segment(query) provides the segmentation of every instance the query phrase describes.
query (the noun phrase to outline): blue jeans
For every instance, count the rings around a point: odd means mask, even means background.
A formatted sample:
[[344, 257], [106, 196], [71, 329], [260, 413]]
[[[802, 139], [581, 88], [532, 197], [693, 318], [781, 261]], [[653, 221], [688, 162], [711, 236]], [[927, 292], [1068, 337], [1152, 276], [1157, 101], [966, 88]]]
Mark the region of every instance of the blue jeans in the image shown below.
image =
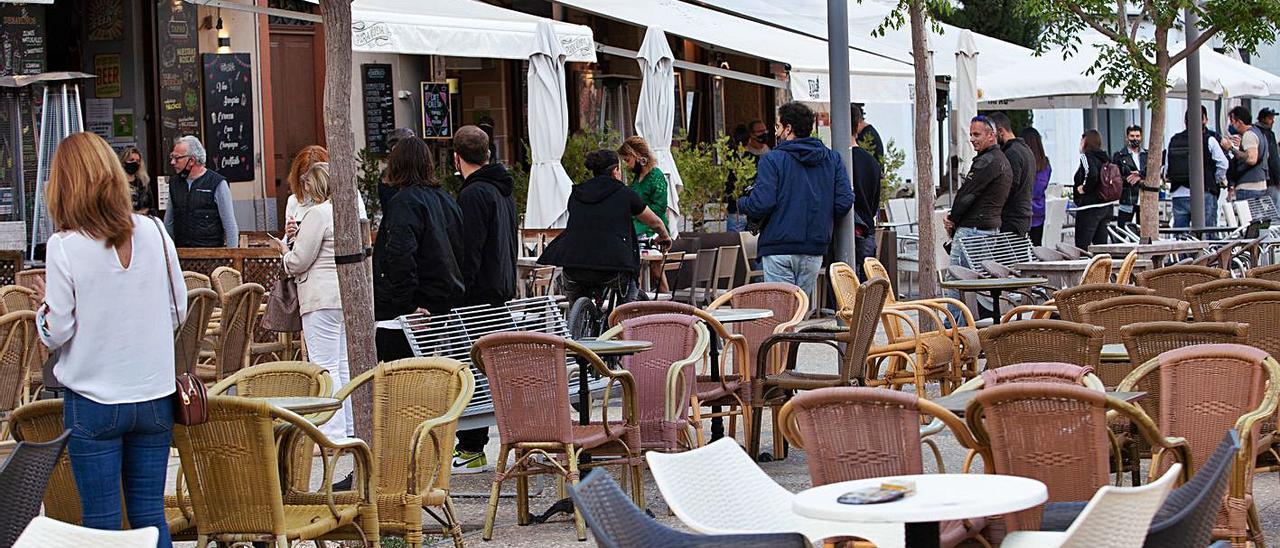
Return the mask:
[[122, 523], [122, 492], [130, 526], [134, 528], [153, 526], [159, 530], [158, 548], [171, 547], [170, 534], [165, 517], [163, 501], [174, 419], [171, 398], [167, 396], [152, 401], [124, 404], [104, 404], [93, 401], [68, 389], [64, 393], [64, 427], [71, 430], [68, 448], [72, 470], [82, 505], [82, 522], [85, 527], [108, 530], [120, 530]]
[[1257, 190], [1237, 189], [1235, 192], [1235, 198], [1237, 201], [1241, 201], [1268, 196], [1268, 190]]
[[762, 263], [765, 282], [784, 282], [793, 284], [803, 289], [808, 296], [811, 304], [815, 303], [816, 281], [818, 274], [822, 267], [822, 255], [770, 255], [763, 258]]
[[[973, 269], [973, 267], [962, 253], [961, 238], [976, 235], [998, 235], [999, 230], [988, 230], [971, 227], [958, 227], [953, 236], [950, 259], [952, 265]], [[965, 322], [962, 311], [954, 305], [948, 305], [948, 309], [962, 327]], [[953, 289], [948, 289], [943, 292], [945, 296], [963, 301], [963, 296], [960, 291]], [[980, 303], [984, 299], [979, 298]]]
[[726, 231], [731, 232], [741, 232], [746, 231], [747, 222], [745, 214], [735, 213], [728, 213], [726, 216]]
[[[1172, 197], [1173, 213], [1173, 227], [1188, 227], [1191, 225], [1190, 220], [1190, 197]], [[1206, 192], [1204, 196], [1205, 202], [1205, 227], [1216, 227], [1217, 211], [1217, 198], [1218, 197]]]

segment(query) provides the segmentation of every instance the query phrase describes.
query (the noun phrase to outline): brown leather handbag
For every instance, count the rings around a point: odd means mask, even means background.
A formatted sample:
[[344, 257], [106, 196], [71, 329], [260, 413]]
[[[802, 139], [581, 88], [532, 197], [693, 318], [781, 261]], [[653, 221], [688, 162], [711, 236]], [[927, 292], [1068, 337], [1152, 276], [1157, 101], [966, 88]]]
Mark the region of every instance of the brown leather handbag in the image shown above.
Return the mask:
[[276, 281], [272, 288], [268, 297], [267, 305], [259, 324], [264, 330], [285, 333], [294, 333], [302, 331], [302, 324], [299, 299], [295, 280], [286, 274]]
[[[176, 390], [174, 396], [174, 423], [189, 426], [202, 424], [208, 420], [207, 391], [202, 381], [191, 372], [191, 364], [187, 362], [185, 372], [176, 375]], [[160, 233], [166, 268], [165, 273], [168, 283], [173, 310], [177, 311], [176, 292], [171, 274], [172, 268], [166, 236], [163, 228], [158, 221], [153, 218]]]

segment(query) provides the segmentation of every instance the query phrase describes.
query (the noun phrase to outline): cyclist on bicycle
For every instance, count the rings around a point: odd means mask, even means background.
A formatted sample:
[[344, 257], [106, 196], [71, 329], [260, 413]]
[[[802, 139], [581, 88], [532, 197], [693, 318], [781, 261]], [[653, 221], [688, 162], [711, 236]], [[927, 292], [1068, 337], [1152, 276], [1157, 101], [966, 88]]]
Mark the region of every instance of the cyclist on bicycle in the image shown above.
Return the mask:
[[640, 267], [638, 243], [632, 221], [636, 219], [656, 232], [655, 242], [662, 250], [670, 246], [670, 237], [662, 221], [635, 192], [622, 183], [618, 154], [608, 149], [587, 153], [584, 164], [594, 174], [592, 178], [573, 187], [568, 202], [568, 217], [566, 229], [549, 244], [538, 260], [539, 264], [563, 267], [563, 289], [570, 303], [584, 296], [598, 298], [608, 289], [614, 290], [619, 297], [619, 304], [634, 300], [632, 289]]

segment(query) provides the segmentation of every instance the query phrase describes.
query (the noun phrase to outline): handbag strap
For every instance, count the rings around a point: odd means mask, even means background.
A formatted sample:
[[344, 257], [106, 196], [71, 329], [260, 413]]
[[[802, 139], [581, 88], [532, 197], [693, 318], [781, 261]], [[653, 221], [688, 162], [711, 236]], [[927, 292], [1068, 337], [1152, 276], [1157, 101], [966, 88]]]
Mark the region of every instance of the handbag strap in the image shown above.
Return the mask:
[[[166, 268], [164, 273], [168, 283], [168, 287], [171, 300], [172, 309], [176, 316], [178, 308], [176, 301], [176, 292], [171, 275], [172, 269], [172, 265], [169, 255], [169, 250], [166, 235], [163, 227], [155, 217], [150, 218], [158, 229], [162, 245], [162, 253], [164, 257]], [[187, 364], [187, 373], [190, 373], [190, 364]]]

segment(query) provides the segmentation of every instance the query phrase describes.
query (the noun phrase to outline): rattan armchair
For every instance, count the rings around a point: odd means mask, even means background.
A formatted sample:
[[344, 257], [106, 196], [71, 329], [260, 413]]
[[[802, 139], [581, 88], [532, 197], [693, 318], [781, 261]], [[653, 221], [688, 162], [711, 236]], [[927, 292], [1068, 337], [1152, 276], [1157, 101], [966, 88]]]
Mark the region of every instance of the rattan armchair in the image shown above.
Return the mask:
[[36, 296], [35, 291], [29, 288], [15, 285], [0, 287], [0, 304], [3, 308], [0, 312], [5, 313], [13, 312], [21, 310], [28, 310], [35, 311], [37, 307]]
[[1273, 265], [1260, 266], [1249, 269], [1246, 273], [1246, 277], [1271, 281], [1280, 282], [1280, 264], [1271, 264]]
[[188, 291], [195, 289], [213, 289], [212, 282], [209, 276], [202, 273], [190, 271], [183, 271], [183, 276], [185, 285]]
[[1104, 283], [1110, 283], [1112, 271], [1112, 258], [1106, 254], [1098, 254], [1090, 258], [1089, 262], [1082, 274], [1080, 285]]
[[214, 269], [209, 278], [211, 283], [211, 287], [225, 300], [228, 294], [234, 289], [241, 286], [244, 282], [241, 272], [231, 267], [225, 266], [221, 266]]
[[[1139, 432], [1152, 446], [1172, 454], [1185, 466], [1189, 462], [1184, 442], [1165, 438], [1150, 419], [1137, 407], [1093, 389], [1078, 385], [1034, 383], [1004, 383], [982, 389], [967, 408], [965, 417], [986, 472], [1027, 477], [1044, 482], [1048, 489], [1048, 502], [1064, 502], [1090, 499], [1097, 489], [1109, 483], [1112, 462], [1119, 471], [1122, 467], [1120, 446], [1111, 436], [1107, 416], [1110, 411], [1133, 422]], [[1008, 530], [1035, 531], [1040, 523], [1041, 507], [1009, 515]]]
[[[472, 362], [488, 379], [501, 443], [487, 510], [483, 537], [486, 541], [492, 538], [501, 485], [507, 478], [517, 480], [517, 521], [524, 526], [532, 521], [528, 509], [528, 477], [537, 474], [555, 474], [576, 485], [579, 478], [579, 455], [585, 451], [608, 460], [591, 460], [591, 466], [624, 465], [629, 475], [633, 501], [643, 507], [643, 490], [640, 431], [635, 382], [629, 371], [611, 371], [596, 354], [574, 342], [550, 335], [527, 332], [488, 334], [474, 344], [471, 351]], [[585, 359], [600, 376], [609, 379], [601, 409], [602, 420], [588, 425], [577, 425], [570, 416], [566, 354], [570, 352]], [[609, 420], [610, 396], [615, 384], [620, 385], [622, 396], [622, 420]], [[575, 511], [574, 518], [578, 540], [586, 540], [585, 525], [579, 512]], [[513, 450], [517, 458], [508, 469], [508, 458]], [[545, 456], [543, 460], [534, 459], [536, 455]]]
[[[812, 486], [870, 478], [924, 473], [920, 429], [922, 417], [934, 417], [946, 425], [963, 447], [974, 448], [973, 440], [963, 421], [947, 410], [913, 394], [865, 387], [841, 387], [807, 391], [794, 397], [783, 406], [780, 416], [781, 435], [790, 443], [805, 450]], [[941, 527], [941, 545], [949, 548], [977, 535], [985, 525], [985, 519], [942, 522]]]
[[264, 363], [244, 368], [218, 382], [208, 389], [208, 395], [224, 395], [234, 386], [234, 395], [253, 398], [276, 397], [328, 397], [332, 394], [333, 382], [327, 370], [313, 363], [302, 361], [281, 361]]
[[[213, 541], [226, 543], [269, 541], [281, 548], [289, 547], [293, 541], [350, 537], [340, 535], [342, 529], [354, 529], [365, 543], [379, 543], [378, 509], [374, 498], [372, 454], [364, 442], [353, 438], [330, 440], [308, 421], [289, 411], [273, 407], [264, 401], [241, 397], [209, 396], [208, 401], [208, 422], [195, 426], [174, 426], [174, 443], [178, 448], [194, 511], [198, 547]], [[297, 437], [306, 437], [324, 450], [324, 488], [320, 493], [296, 495], [282, 493], [279, 461], [276, 448], [276, 420], [288, 425], [282, 429], [280, 447], [289, 447]], [[332, 488], [337, 461], [344, 453], [353, 456], [355, 501], [335, 499]]]
[[190, 371], [195, 373], [200, 360], [201, 348], [204, 343], [214, 309], [219, 306], [220, 297], [210, 288], [195, 288], [187, 291], [187, 315], [175, 334], [174, 344], [176, 372], [183, 373]]
[[1229, 272], [1222, 269], [1195, 265], [1174, 265], [1145, 271], [1135, 274], [1137, 285], [1154, 290], [1156, 295], [1168, 298], [1185, 299], [1185, 288], [1209, 281], [1231, 277]]
[[253, 283], [245, 283], [231, 290], [222, 297], [222, 308], [219, 329], [211, 348], [200, 351], [200, 361], [194, 371], [204, 382], [213, 382], [225, 378], [248, 364], [249, 351], [254, 335], [258, 317], [258, 310], [265, 292], [263, 286]]
[[0, 499], [0, 546], [12, 546], [30, 522], [38, 516], [50, 476], [60, 458], [70, 435], [70, 430], [66, 430], [56, 438], [47, 442], [19, 442], [7, 459], [0, 460], [0, 493], [5, 493]]
[[[1193, 463], [1208, 462], [1222, 432], [1234, 428], [1241, 441], [1231, 474], [1226, 498], [1214, 529], [1214, 538], [1229, 538], [1235, 546], [1243, 546], [1247, 540], [1261, 541], [1263, 532], [1252, 490], [1256, 453], [1270, 443], [1260, 431], [1261, 423], [1275, 414], [1280, 393], [1280, 366], [1267, 352], [1250, 346], [1231, 344], [1209, 344], [1172, 350], [1138, 367], [1121, 385], [1122, 389], [1136, 386], [1142, 378], [1157, 372], [1161, 386], [1159, 424], [1165, 435], [1184, 439]], [[1162, 452], [1153, 452], [1152, 470], [1159, 470], [1168, 464]]]
[[1133, 273], [1135, 269], [1138, 258], [1138, 252], [1136, 248], [1127, 254], [1116, 274], [1115, 283], [1123, 285], [1133, 285]]
[[[638, 391], [637, 400], [642, 450], [674, 451], [702, 445], [701, 423], [694, 423], [689, 414], [690, 407], [701, 407], [697, 400], [697, 377], [696, 366], [707, 359], [709, 337], [707, 329], [696, 316], [676, 314], [655, 314], [626, 320], [598, 337], [603, 340], [617, 339], [650, 341], [654, 347], [646, 351], [625, 356], [621, 360], [622, 368], [631, 373]], [[693, 435], [688, 431], [691, 425], [694, 431]]]
[[[709, 312], [724, 307], [751, 309], [767, 309], [773, 312], [773, 317], [734, 324], [732, 329], [745, 337], [748, 349], [748, 355], [753, 359], [759, 354], [758, 350], [765, 339], [771, 335], [793, 331], [809, 313], [809, 299], [803, 290], [791, 284], [775, 282], [749, 284], [735, 288], [717, 298], [706, 307]], [[766, 372], [775, 373], [781, 370], [786, 357], [783, 347], [768, 355]]]
[[37, 368], [41, 366], [34, 363], [35, 347], [44, 345], [37, 341], [35, 318], [35, 312], [23, 310], [6, 314], [0, 317], [0, 440], [9, 438], [11, 434], [9, 421], [11, 413], [26, 401], [29, 394], [30, 372], [33, 367]]
[[[974, 315], [963, 301], [947, 296], [901, 302], [897, 300], [892, 279], [884, 265], [876, 258], [866, 258], [862, 267], [867, 279], [879, 278], [889, 281], [890, 285], [885, 304], [886, 308], [911, 312], [922, 306], [932, 308], [936, 314], [945, 318], [950, 328], [946, 330], [946, 336], [958, 344], [959, 352], [956, 358], [959, 368], [957, 381], [976, 377], [981, 348]], [[850, 308], [853, 303], [853, 290], [860, 284], [853, 270], [844, 263], [833, 263], [830, 268], [830, 275], [841, 310]], [[924, 344], [924, 351], [947, 347], [940, 341]], [[940, 361], [942, 357], [929, 355], [923, 362]], [[925, 338], [935, 337], [934, 332], [926, 332]], [[960, 317], [954, 317], [958, 310]]]
[[1022, 320], [981, 329], [979, 333], [986, 357], [986, 369], [990, 370], [1012, 364], [1040, 362], [1060, 362], [1088, 367], [1096, 371], [1100, 363], [1104, 327], [1059, 320]]
[[1202, 283], [1186, 288], [1185, 293], [1185, 300], [1191, 303], [1193, 314], [1196, 320], [1207, 320], [1213, 318], [1212, 303], [1233, 297], [1261, 292], [1271, 292], [1280, 291], [1280, 282], [1249, 278], [1229, 278]]
[[46, 270], [43, 268], [35, 268], [18, 271], [14, 274], [15, 284], [24, 287], [34, 289], [37, 280], [43, 282], [46, 277]]
[[1024, 314], [1031, 313], [1033, 319], [1048, 319], [1051, 314], [1057, 313], [1060, 319], [1072, 322], [1083, 322], [1080, 307], [1088, 303], [1126, 295], [1149, 295], [1153, 293], [1151, 289], [1111, 283], [1090, 283], [1055, 291], [1053, 300], [1042, 305], [1026, 305], [1015, 307], [1004, 314], [1003, 322], [1007, 322]]
[[[1158, 321], [1185, 321], [1188, 316], [1189, 302], [1150, 295], [1129, 295], [1087, 303], [1080, 308], [1083, 323], [1104, 327], [1103, 344], [1118, 344], [1123, 342], [1121, 328], [1129, 324]], [[1115, 386], [1133, 369], [1129, 361], [1101, 363], [1097, 373], [1107, 386]]]

